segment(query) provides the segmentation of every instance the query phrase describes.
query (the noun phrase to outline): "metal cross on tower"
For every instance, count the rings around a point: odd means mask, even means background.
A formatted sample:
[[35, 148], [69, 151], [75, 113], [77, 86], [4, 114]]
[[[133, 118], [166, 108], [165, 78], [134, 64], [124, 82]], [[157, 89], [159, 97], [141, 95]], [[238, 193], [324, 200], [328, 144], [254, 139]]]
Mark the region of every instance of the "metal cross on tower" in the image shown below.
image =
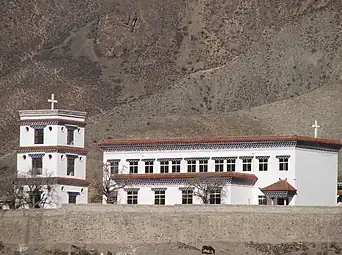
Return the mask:
[[320, 128], [320, 127], [317, 122], [316, 119], [314, 125], [311, 126], [314, 128], [314, 137], [317, 138], [318, 134], [318, 128]]
[[51, 94], [51, 99], [48, 99], [48, 102], [51, 103], [51, 110], [55, 109], [54, 108], [54, 104], [58, 102], [57, 101], [56, 99], [55, 101], [54, 94]]

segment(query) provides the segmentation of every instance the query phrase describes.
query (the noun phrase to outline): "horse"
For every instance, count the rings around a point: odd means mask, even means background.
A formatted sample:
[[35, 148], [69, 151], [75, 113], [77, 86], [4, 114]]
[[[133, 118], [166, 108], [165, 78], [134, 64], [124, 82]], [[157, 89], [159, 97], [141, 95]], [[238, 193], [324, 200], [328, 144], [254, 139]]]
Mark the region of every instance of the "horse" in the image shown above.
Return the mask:
[[202, 246], [202, 255], [203, 253], [208, 254], [209, 251], [209, 254], [215, 254], [215, 249], [211, 246]]

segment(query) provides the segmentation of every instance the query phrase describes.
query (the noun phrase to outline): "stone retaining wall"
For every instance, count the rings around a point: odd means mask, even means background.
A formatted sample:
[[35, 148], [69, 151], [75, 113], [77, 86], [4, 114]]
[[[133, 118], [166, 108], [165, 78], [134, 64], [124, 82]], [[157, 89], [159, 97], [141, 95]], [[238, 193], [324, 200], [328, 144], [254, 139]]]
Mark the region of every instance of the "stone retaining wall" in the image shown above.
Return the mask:
[[91, 243], [104, 244], [134, 245], [142, 243], [158, 243], [173, 242], [196, 243], [209, 243], [213, 241], [246, 242], [251, 241], [258, 242], [279, 243], [296, 241], [309, 242], [342, 242], [342, 207], [310, 207], [278, 206], [253, 206], [213, 205], [148, 206], [140, 205], [108, 205], [90, 204], [88, 205], [69, 205], [57, 210], [40, 210], [0, 211], [0, 240], [6, 244], [87, 244]]

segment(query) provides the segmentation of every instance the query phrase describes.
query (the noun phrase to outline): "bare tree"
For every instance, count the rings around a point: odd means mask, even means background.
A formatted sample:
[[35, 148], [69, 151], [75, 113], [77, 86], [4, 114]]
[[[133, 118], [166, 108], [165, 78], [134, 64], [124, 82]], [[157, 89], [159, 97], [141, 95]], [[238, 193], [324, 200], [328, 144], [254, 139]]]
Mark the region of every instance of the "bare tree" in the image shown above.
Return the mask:
[[227, 180], [223, 178], [217, 177], [213, 177], [205, 173], [200, 173], [197, 178], [196, 176], [195, 178], [190, 180], [188, 184], [188, 188], [192, 190], [193, 190], [193, 195], [199, 198], [203, 204], [207, 204], [216, 203], [218, 198], [217, 193], [219, 193], [219, 195], [220, 203], [226, 196], [227, 195], [225, 190], [224, 187], [227, 183]]
[[8, 207], [11, 209], [15, 209], [15, 191], [14, 184], [16, 177], [16, 172], [14, 171], [10, 168], [6, 167], [2, 167], [0, 170], [0, 210], [4, 207]]
[[[20, 174], [16, 171], [8, 170], [6, 176], [4, 175], [0, 184], [1, 187], [0, 192], [0, 200], [2, 200], [2, 204], [11, 209], [15, 209], [24, 208], [28, 209], [33, 208], [45, 208], [50, 205], [52, 206], [58, 202], [58, 194], [56, 190], [57, 179], [50, 175], [42, 176], [40, 175], [38, 176], [33, 173], [35, 172], [31, 170], [26, 173]], [[1, 185], [3, 182], [5, 186]]]
[[109, 164], [104, 164], [102, 168], [102, 182], [100, 181], [96, 184], [96, 188], [98, 193], [101, 194], [103, 200], [108, 204], [116, 204], [118, 201], [118, 192], [119, 190], [124, 188], [130, 184], [130, 180], [127, 179], [117, 178], [120, 174], [124, 173], [124, 168], [122, 168], [119, 172], [118, 166], [114, 166]]

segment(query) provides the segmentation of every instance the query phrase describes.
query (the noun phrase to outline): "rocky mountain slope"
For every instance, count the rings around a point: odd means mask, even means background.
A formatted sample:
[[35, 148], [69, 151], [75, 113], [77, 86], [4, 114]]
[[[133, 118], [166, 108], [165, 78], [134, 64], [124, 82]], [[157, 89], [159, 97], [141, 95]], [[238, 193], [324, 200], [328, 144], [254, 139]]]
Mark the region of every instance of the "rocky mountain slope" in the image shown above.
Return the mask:
[[341, 115], [342, 103], [341, 67], [342, 35], [342, 3], [337, 0], [291, 0], [287, 1], [217, 0], [131, 1], [88, 0], [84, 1], [54, 0], [46, 2], [38, 1], [5, 0], [0, 8], [0, 114], [0, 151], [2, 159], [8, 161], [13, 148], [18, 145], [18, 109], [48, 108], [47, 97], [54, 92], [59, 102], [58, 107], [85, 111], [89, 112], [88, 145], [91, 149], [89, 164], [89, 177], [93, 175], [101, 155], [94, 142], [105, 137], [133, 138], [281, 134], [313, 135], [312, 124], [316, 118], [321, 126], [319, 134], [327, 138], [342, 139]]

